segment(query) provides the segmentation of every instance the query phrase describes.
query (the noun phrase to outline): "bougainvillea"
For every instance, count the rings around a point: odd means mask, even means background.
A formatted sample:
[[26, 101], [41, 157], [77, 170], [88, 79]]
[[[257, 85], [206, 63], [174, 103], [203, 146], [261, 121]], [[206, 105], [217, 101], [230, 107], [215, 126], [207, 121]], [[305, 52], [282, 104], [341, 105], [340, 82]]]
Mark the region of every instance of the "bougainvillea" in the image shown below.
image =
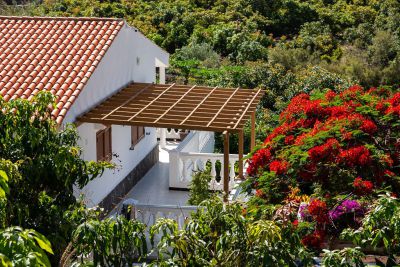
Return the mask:
[[354, 200], [344, 200], [342, 203], [330, 211], [329, 214], [330, 217], [334, 222], [342, 218], [343, 218], [344, 215], [349, 214], [354, 218], [355, 216], [359, 216], [363, 215], [364, 211], [362, 207], [358, 201]]
[[324, 235], [335, 232], [332, 225], [339, 224], [341, 219], [352, 213], [354, 218], [355, 214], [360, 217], [364, 216], [364, 203], [377, 197], [379, 190], [384, 189], [398, 194], [400, 190], [400, 171], [398, 167], [400, 163], [400, 91], [386, 87], [365, 90], [361, 86], [355, 85], [339, 93], [330, 90], [325, 92], [315, 92], [310, 95], [304, 93], [294, 97], [285, 110], [280, 115], [279, 125], [268, 135], [260, 149], [254, 153], [248, 161], [248, 175], [254, 190], [262, 190], [263, 194], [258, 194], [252, 199], [258, 207], [265, 205], [280, 205], [293, 199], [293, 188], [297, 188], [296, 194], [309, 196], [309, 202], [297, 203], [299, 216], [293, 215], [292, 222], [296, 219], [306, 222], [314, 222], [314, 230], [303, 235], [303, 244], [315, 248], [321, 244]]

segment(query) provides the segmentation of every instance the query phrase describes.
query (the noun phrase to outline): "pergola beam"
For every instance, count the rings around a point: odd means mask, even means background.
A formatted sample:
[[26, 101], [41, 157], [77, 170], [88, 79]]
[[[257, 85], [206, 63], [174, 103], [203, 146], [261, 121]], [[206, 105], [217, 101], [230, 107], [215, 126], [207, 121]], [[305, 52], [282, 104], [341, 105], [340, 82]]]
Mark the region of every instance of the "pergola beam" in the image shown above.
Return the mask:
[[239, 169], [238, 167], [239, 175], [239, 179], [243, 179], [244, 178], [243, 173], [243, 163], [244, 145], [244, 131], [242, 130], [241, 129], [238, 133], [239, 137], [238, 150], [238, 159], [239, 157], [238, 163]]
[[168, 87], [160, 94], [155, 98], [148, 104], [139, 111], [132, 116], [129, 120], [130, 121], [137, 116], [144, 110], [148, 107], [158, 99], [165, 93], [175, 85], [176, 84], [173, 84]]
[[[228, 200], [229, 192], [229, 131], [225, 131], [223, 132], [224, 140], [224, 157], [223, 164], [224, 162], [223, 176], [223, 183], [224, 195], [223, 197], [225, 202], [229, 201]], [[231, 166], [232, 168], [235, 166]]]
[[188, 90], [172, 105], [161, 115], [153, 122], [156, 123], [171, 110], [177, 105], [178, 105], [181, 100], [182, 102], [182, 99], [190, 93], [196, 86], [195, 84], [194, 86], [193, 86]]
[[213, 123], [216, 118], [221, 112], [229, 102], [230, 100], [235, 94], [239, 89], [239, 86], [234, 92], [233, 91], [227, 100], [226, 98], [226, 100], [223, 105], [222, 105], [218, 111], [214, 116], [209, 122], [207, 125], [208, 126], [209, 126]]
[[220, 132], [227, 130], [231, 132], [237, 132], [243, 129], [245, 122], [255, 108], [262, 94], [260, 90], [232, 89], [222, 88], [216, 87], [212, 88], [197, 86], [178, 85], [174, 84], [170, 85], [138, 83], [132, 83], [112, 96], [96, 107], [78, 119], [77, 121], [106, 124], [131, 125], [164, 128], [174, 128], [211, 131]]
[[105, 119], [110, 115], [115, 112], [122, 107], [133, 100], [139, 95], [143, 92], [148, 88], [151, 86], [149, 85], [146, 86], [142, 89], [138, 91], [132, 96], [130, 97], [125, 101], [110, 112], [101, 119]]
[[255, 146], [255, 111], [254, 111], [252, 112], [251, 113], [251, 118], [250, 116], [251, 122], [251, 143], [250, 148], [252, 152]]

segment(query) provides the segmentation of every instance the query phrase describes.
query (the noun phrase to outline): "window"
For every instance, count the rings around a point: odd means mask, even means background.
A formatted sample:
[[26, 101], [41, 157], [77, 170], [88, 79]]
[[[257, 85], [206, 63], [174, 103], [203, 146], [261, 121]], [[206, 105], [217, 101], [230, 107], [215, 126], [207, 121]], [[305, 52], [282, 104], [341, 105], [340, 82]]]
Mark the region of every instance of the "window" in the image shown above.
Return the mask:
[[111, 160], [112, 156], [112, 152], [111, 131], [111, 126], [110, 126], [106, 128], [106, 129], [98, 131], [96, 134], [96, 138], [97, 156], [97, 161], [107, 161]]
[[131, 149], [137, 144], [138, 144], [143, 137], [144, 137], [145, 133], [145, 128], [142, 126], [131, 126]]

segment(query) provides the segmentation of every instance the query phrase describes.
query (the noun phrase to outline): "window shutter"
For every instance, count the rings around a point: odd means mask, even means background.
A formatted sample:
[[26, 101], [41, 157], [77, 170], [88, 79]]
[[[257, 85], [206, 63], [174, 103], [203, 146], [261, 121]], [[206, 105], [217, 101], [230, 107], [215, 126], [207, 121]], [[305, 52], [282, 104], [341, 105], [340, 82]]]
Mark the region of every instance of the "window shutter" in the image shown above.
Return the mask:
[[139, 126], [138, 129], [138, 139], [142, 138], [145, 134], [145, 131], [143, 130], [145, 130], [143, 126]]
[[104, 131], [98, 131], [96, 135], [96, 142], [97, 156], [97, 160], [99, 161], [103, 159], [104, 153]]
[[138, 137], [138, 133], [137, 126], [131, 126], [131, 145], [135, 145], [137, 143]]

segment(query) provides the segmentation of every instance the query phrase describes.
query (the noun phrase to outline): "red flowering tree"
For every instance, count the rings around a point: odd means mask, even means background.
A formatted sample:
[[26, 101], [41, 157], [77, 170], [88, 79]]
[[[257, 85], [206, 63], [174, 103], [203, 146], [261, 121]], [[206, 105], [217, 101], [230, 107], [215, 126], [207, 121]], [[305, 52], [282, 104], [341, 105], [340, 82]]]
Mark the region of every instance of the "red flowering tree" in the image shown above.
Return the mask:
[[347, 207], [339, 207], [344, 200], [354, 201], [358, 203], [349, 202], [344, 204], [351, 206], [350, 211], [357, 209], [358, 215], [363, 216], [363, 206], [367, 199], [373, 198], [378, 188], [384, 188], [396, 193], [400, 191], [399, 177], [400, 151], [400, 93], [385, 87], [366, 90], [356, 84], [341, 93], [330, 91], [311, 94], [301, 94], [293, 98], [287, 107], [280, 115], [280, 123], [265, 140], [263, 144], [248, 161], [249, 165], [247, 170], [252, 188], [258, 192], [252, 200], [259, 206], [263, 204], [284, 204], [291, 200], [293, 188], [298, 189], [298, 195], [307, 195], [312, 197], [307, 209], [308, 220], [314, 223], [314, 232], [306, 234], [304, 243], [312, 243], [312, 247], [319, 247], [315, 240], [320, 240], [332, 222], [332, 215], [339, 220], [348, 211]]

